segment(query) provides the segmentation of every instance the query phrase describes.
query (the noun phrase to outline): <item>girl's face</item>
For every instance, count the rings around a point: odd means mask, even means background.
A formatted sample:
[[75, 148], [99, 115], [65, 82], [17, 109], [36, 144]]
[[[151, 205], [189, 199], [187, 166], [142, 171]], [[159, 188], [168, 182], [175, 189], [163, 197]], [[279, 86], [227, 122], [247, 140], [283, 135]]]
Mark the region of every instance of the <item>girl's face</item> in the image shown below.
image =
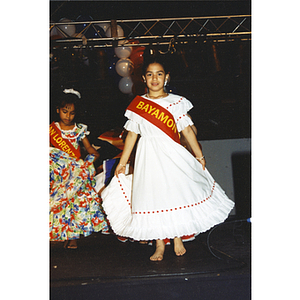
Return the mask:
[[74, 124], [73, 122], [75, 115], [75, 109], [74, 104], [67, 104], [65, 107], [56, 109], [58, 114], [59, 114], [60, 120], [60, 124], [64, 126], [70, 126]]
[[166, 75], [164, 69], [162, 65], [158, 63], [153, 63], [149, 65], [143, 78], [149, 90], [149, 92], [152, 92], [159, 93], [164, 91], [164, 84], [166, 80], [168, 80], [169, 75], [168, 74]]

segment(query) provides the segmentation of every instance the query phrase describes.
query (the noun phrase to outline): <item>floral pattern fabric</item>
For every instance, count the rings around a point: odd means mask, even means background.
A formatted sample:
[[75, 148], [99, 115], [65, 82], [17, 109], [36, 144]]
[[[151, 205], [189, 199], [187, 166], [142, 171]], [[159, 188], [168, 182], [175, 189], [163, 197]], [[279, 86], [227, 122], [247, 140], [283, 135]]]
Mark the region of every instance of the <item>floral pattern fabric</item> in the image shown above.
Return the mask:
[[[107, 231], [108, 227], [103, 213], [100, 199], [94, 188], [96, 184], [94, 177], [95, 171], [93, 164], [94, 155], [88, 155], [85, 160], [72, 158], [67, 153], [55, 148], [50, 148], [50, 155], [49, 159], [50, 169], [50, 189], [49, 232], [51, 241], [58, 241], [78, 239], [80, 235], [87, 236], [94, 232]], [[64, 132], [65, 136], [73, 137], [77, 142], [77, 147], [79, 141], [87, 135], [86, 128], [81, 129], [72, 134], [70, 131]], [[76, 125], [74, 128], [79, 129]]]

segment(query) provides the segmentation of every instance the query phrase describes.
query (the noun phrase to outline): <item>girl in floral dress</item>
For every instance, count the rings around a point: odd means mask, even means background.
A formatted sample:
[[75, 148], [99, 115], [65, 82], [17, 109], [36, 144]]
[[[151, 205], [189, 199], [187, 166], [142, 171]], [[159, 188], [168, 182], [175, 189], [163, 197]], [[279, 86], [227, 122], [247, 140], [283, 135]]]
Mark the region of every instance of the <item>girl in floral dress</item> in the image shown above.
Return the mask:
[[[50, 198], [49, 227], [50, 241], [65, 241], [64, 247], [75, 249], [77, 248], [77, 240], [81, 235], [86, 236], [90, 235], [92, 232], [107, 231], [108, 227], [101, 209], [99, 196], [94, 189], [95, 185], [95, 169], [93, 165], [94, 160], [99, 158], [99, 154], [91, 145], [86, 137], [89, 133], [86, 125], [74, 123], [76, 104], [80, 95], [78, 91], [71, 90], [65, 90], [61, 97], [60, 105], [56, 108], [59, 116], [59, 121], [51, 123], [49, 132], [50, 136]], [[84, 160], [80, 159], [80, 140], [89, 154]], [[73, 153], [77, 154], [77, 158]]]
[[[205, 159], [192, 127], [193, 123], [187, 112], [193, 107], [190, 101], [181, 96], [165, 93], [164, 86], [170, 77], [162, 61], [154, 57], [145, 64], [143, 79], [147, 86], [149, 92], [141, 97], [137, 96], [129, 105], [124, 115], [129, 119], [124, 126], [128, 133], [120, 161], [116, 168], [115, 175], [110, 184], [102, 193], [103, 206], [111, 227], [117, 235], [133, 238], [135, 240], [156, 240], [156, 250], [149, 260], [156, 261], [162, 261], [165, 250], [164, 238], [174, 239], [174, 251], [177, 256], [182, 256], [187, 252], [180, 237], [201, 233], [222, 222], [227, 218], [234, 205], [221, 188], [214, 180], [206, 168]], [[141, 137], [138, 141], [133, 175], [125, 175], [125, 167], [136, 142], [138, 133]], [[180, 144], [179, 132], [185, 137], [194, 154], [194, 156]]]

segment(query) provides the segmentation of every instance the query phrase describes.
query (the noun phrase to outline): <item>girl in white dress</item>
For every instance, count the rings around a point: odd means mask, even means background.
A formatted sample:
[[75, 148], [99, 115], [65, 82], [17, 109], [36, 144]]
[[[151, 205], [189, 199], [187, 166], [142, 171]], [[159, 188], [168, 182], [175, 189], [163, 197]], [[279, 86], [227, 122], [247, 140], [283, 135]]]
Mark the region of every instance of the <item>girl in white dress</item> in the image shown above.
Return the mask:
[[[112, 228], [117, 235], [131, 238], [135, 240], [156, 240], [156, 250], [149, 260], [156, 261], [162, 261], [165, 249], [164, 238], [174, 239], [174, 251], [177, 256], [185, 255], [186, 250], [181, 240], [181, 236], [201, 233], [222, 222], [227, 218], [234, 205], [221, 188], [214, 180], [206, 168], [206, 161], [192, 128], [193, 123], [187, 112], [193, 107], [190, 101], [183, 97], [165, 92], [164, 87], [169, 78], [162, 62], [157, 58], [153, 58], [145, 64], [143, 77], [148, 89], [148, 93], [142, 97], [138, 96], [134, 99], [127, 109], [125, 115], [129, 119], [124, 126], [128, 131], [123, 152], [111, 183], [102, 193], [103, 207]], [[133, 175], [125, 175], [125, 168], [139, 133], [141, 137], [138, 141]], [[193, 151], [195, 157], [179, 143], [179, 132], [185, 137]]]

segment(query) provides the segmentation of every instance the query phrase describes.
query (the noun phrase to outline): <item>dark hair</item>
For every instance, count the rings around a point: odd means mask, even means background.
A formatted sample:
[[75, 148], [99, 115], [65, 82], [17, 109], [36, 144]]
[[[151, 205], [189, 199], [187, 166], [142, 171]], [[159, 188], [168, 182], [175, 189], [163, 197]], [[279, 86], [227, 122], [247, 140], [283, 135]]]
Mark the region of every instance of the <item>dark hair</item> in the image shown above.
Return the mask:
[[[75, 112], [75, 116], [73, 121], [77, 123], [79, 118], [80, 120], [82, 117], [81, 113], [80, 112], [81, 110], [82, 100], [78, 98], [78, 96], [74, 94], [70, 93], [65, 93], [62, 91], [61, 91], [55, 102], [56, 102], [56, 109], [60, 109], [65, 107], [67, 105], [74, 105]], [[57, 115], [56, 113], [55, 119], [57, 119]]]
[[75, 112], [78, 105], [79, 100], [80, 100], [77, 95], [69, 93], [65, 94], [67, 93], [62, 92], [62, 93], [59, 98], [57, 104], [57, 108], [62, 108], [66, 106], [68, 104], [74, 104]]
[[162, 58], [162, 55], [152, 55], [150, 56], [145, 58], [144, 61], [142, 69], [142, 73], [144, 76], [146, 72], [149, 65], [155, 63], [156, 63], [160, 64], [163, 68], [166, 74], [170, 73], [169, 72], [168, 65], [165, 59]]

